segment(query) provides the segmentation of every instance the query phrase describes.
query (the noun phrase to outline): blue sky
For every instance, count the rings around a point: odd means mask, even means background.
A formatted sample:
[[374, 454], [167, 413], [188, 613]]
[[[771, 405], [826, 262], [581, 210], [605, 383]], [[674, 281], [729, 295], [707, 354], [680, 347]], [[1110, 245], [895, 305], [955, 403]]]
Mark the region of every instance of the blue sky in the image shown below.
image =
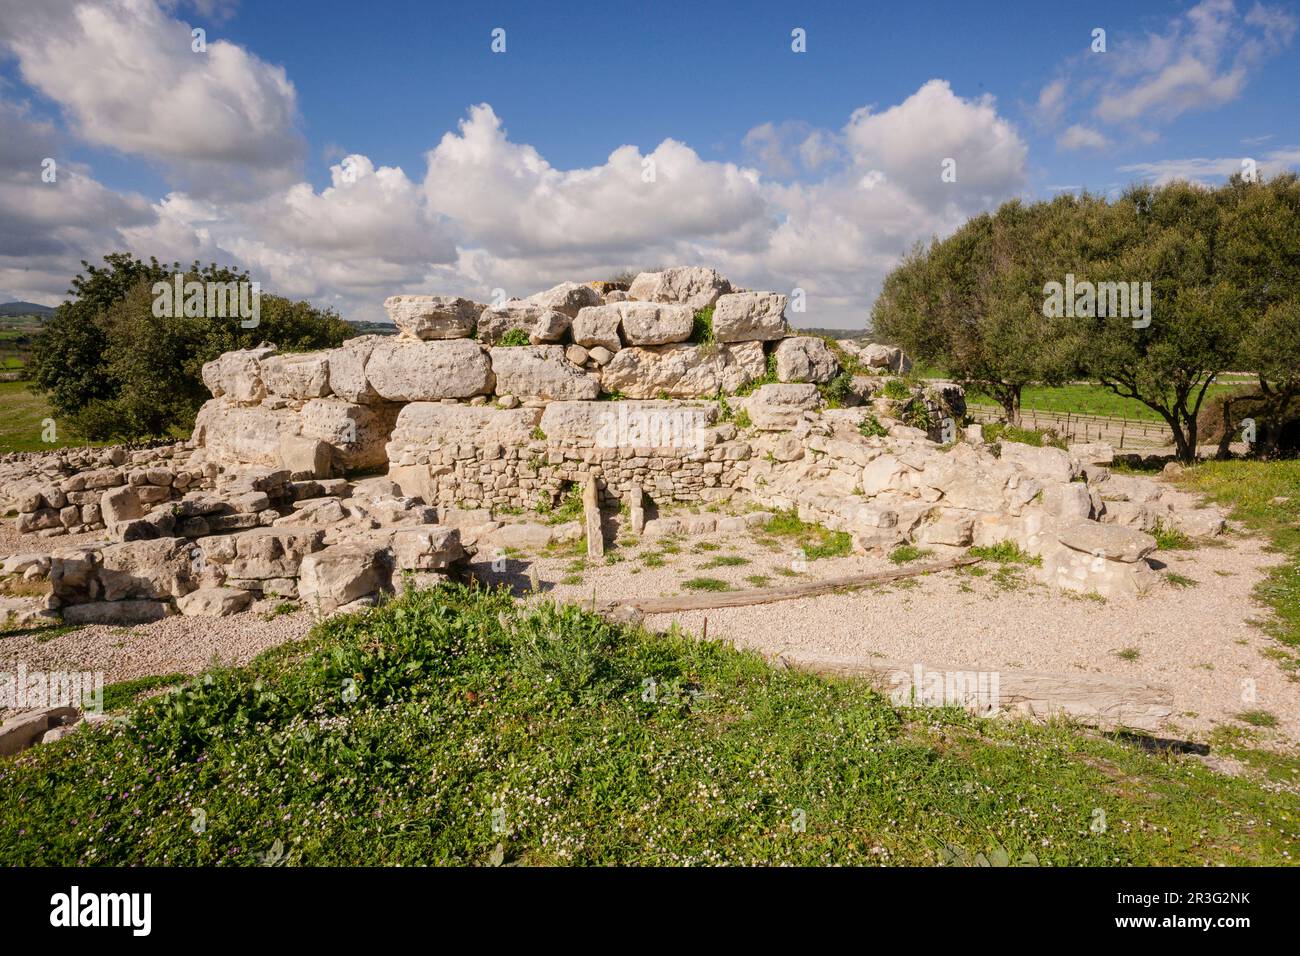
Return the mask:
[[[335, 306], [350, 318], [379, 318], [384, 295], [406, 291], [523, 295], [563, 280], [597, 278], [615, 269], [698, 262], [714, 265], [745, 286], [807, 290], [807, 323], [861, 327], [884, 273], [912, 243], [950, 232], [968, 216], [1012, 197], [1042, 198], [1063, 187], [1105, 192], [1139, 179], [1191, 178], [1212, 184], [1250, 156], [1267, 175], [1300, 167], [1295, 3], [1014, 3], [484, 4], [111, 0], [0, 1], [0, 176], [0, 296], [56, 303], [78, 261], [118, 248], [170, 258], [228, 261], [248, 267], [267, 287]], [[53, 155], [61, 166], [57, 183], [43, 183], [34, 164]], [[186, 45], [192, 27], [206, 29], [207, 50], [196, 53]], [[940, 182], [940, 163], [955, 160], [956, 182]], [[806, 53], [791, 50], [793, 29], [806, 30]], [[1106, 52], [1092, 52], [1094, 28], [1105, 29]], [[490, 50], [495, 28], [505, 29], [505, 53]], [[647, 157], [660, 176], [643, 182]]]

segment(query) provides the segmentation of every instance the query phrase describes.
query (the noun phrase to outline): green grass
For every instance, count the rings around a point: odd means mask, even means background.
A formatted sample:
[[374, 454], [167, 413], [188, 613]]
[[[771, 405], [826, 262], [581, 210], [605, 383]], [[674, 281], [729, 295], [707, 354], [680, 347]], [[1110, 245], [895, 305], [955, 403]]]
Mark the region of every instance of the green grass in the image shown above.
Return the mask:
[[897, 545], [889, 554], [889, 560], [899, 565], [920, 559], [933, 553], [930, 549], [923, 549], [909, 543]]
[[583, 494], [582, 488], [575, 484], [568, 489], [558, 505], [552, 505], [549, 499], [543, 496], [538, 502], [535, 510], [545, 524], [556, 525], [581, 519], [584, 513]]
[[1252, 726], [1264, 728], [1272, 728], [1277, 726], [1278, 721], [1275, 715], [1267, 711], [1255, 710], [1238, 714], [1236, 718], [1237, 719]]
[[[1058, 724], [978, 719], [956, 711], [898, 709], [864, 684], [771, 667], [757, 655], [680, 635], [633, 630], [572, 607], [521, 607], [505, 595], [448, 587], [319, 624], [307, 641], [269, 651], [246, 668], [223, 670], [133, 706], [129, 721], [89, 728], [0, 762], [0, 865], [255, 865], [278, 843], [286, 865], [555, 864], [658, 864], [927, 865], [982, 853], [1018, 860], [1031, 852], [1042, 865], [1249, 865], [1293, 863], [1297, 852], [1295, 795], [1248, 775], [1220, 777], [1193, 758], [1148, 750]], [[1100, 809], [1108, 826], [1093, 830]], [[207, 826], [195, 833], [196, 810]]]
[[733, 567], [746, 565], [750, 563], [749, 559], [740, 556], [732, 555], [720, 555], [712, 558], [699, 566], [701, 570], [722, 567]]
[[1199, 582], [1194, 579], [1175, 572], [1167, 572], [1164, 579], [1171, 585], [1183, 589], [1198, 586]]
[[[1202, 493], [1211, 501], [1230, 509], [1230, 518], [1243, 523], [1251, 532], [1267, 537], [1272, 550], [1285, 555], [1285, 561], [1267, 571], [1265, 579], [1255, 588], [1256, 597], [1272, 609], [1274, 615], [1263, 624], [1264, 630], [1294, 652], [1300, 649], [1300, 460], [1263, 462], [1238, 460], [1204, 462], [1186, 470], [1178, 481], [1182, 487]], [[1296, 658], [1288, 658], [1283, 666], [1296, 667]], [[1277, 505], [1271, 501], [1279, 497], [1289, 499]]]
[[0, 453], [20, 451], [41, 451], [72, 443], [71, 436], [64, 437], [64, 431], [56, 421], [56, 430], [59, 440], [53, 443], [47, 443], [42, 440], [45, 419], [50, 418], [52, 413], [46, 400], [28, 390], [28, 382], [0, 382], [0, 405], [5, 410], [0, 419]]
[[863, 421], [859, 423], [858, 428], [861, 435], [866, 438], [877, 437], [883, 437], [888, 434], [887, 429], [883, 426], [875, 415], [868, 415]]
[[1040, 447], [1048, 446], [1064, 449], [1068, 447], [1066, 441], [1042, 430], [1024, 428], [1003, 423], [996, 422], [983, 425], [983, 437], [986, 442], [998, 442], [1004, 440]]
[[732, 590], [731, 584], [716, 578], [704, 576], [683, 580], [682, 587], [687, 590], [696, 591], [719, 592]]
[[133, 704], [147, 693], [164, 688], [175, 687], [185, 683], [191, 679], [191, 675], [182, 673], [172, 673], [165, 675], [153, 675], [107, 685], [104, 688], [103, 706], [105, 711], [121, 710]]
[[1194, 544], [1189, 536], [1177, 529], [1165, 525], [1161, 522], [1157, 522], [1151, 533], [1156, 540], [1157, 550], [1189, 550], [1194, 548]]
[[[1058, 387], [1031, 386], [1022, 390], [1021, 403], [1022, 409], [1067, 414], [1082, 414], [1165, 423], [1158, 413], [1135, 399], [1120, 397], [1099, 384], [1071, 384]], [[1216, 382], [1207, 391], [1205, 402], [1209, 402], [1214, 396], [1240, 388], [1242, 383], [1237, 381]], [[977, 391], [967, 393], [967, 402], [971, 404], [998, 405], [993, 398]]]
[[1002, 564], [1020, 564], [1034, 566], [1041, 566], [1041, 557], [1032, 555], [1022, 549], [1014, 542], [1007, 539], [994, 545], [986, 546], [973, 546], [968, 549], [968, 553], [972, 556], [981, 558], [987, 561]]
[[757, 588], [766, 588], [771, 582], [771, 577], [761, 574], [752, 574], [745, 577], [746, 582]]
[[784, 539], [787, 546], [802, 549], [807, 560], [846, 556], [852, 552], [852, 536], [846, 532], [832, 531], [818, 524], [804, 521], [798, 517], [796, 510], [792, 508], [788, 511], [778, 512], [766, 521], [762, 530], [768, 535]]

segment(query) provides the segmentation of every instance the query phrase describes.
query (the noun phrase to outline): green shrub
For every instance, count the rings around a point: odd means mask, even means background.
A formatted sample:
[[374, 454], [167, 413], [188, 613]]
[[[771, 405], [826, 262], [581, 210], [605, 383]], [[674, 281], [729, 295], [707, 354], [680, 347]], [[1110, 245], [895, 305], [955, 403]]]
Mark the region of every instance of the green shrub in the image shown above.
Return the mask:
[[888, 433], [887, 429], [883, 426], [875, 415], [868, 415], [858, 426], [858, 430], [862, 436], [867, 438], [876, 437], [885, 437]]
[[884, 384], [881, 390], [882, 394], [887, 398], [896, 401], [901, 401], [906, 400], [912, 397], [911, 390], [905, 381], [899, 378], [890, 378]]
[[711, 345], [716, 343], [713, 327], [714, 306], [709, 306], [694, 312], [690, 342], [697, 345]]
[[504, 347], [510, 347], [527, 346], [531, 344], [528, 332], [520, 328], [511, 328], [500, 339], [497, 344]]

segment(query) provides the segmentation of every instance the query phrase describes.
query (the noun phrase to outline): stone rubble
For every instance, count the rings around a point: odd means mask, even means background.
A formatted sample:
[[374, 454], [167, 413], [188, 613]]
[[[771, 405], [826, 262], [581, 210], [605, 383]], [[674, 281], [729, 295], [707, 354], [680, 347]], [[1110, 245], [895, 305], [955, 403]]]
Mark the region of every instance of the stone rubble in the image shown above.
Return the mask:
[[[911, 543], [956, 548], [1010, 541], [1042, 559], [1039, 580], [1066, 590], [1132, 597], [1151, 586], [1152, 531], [1162, 524], [1199, 537], [1218, 534], [1225, 522], [1214, 509], [1196, 509], [1169, 484], [1109, 471], [1112, 450], [1098, 443], [1061, 448], [983, 444], [978, 426], [966, 426], [963, 391], [949, 382], [920, 387], [902, 379], [912, 365], [898, 348], [790, 334], [780, 293], [739, 291], [711, 269], [677, 268], [638, 276], [628, 287], [569, 283], [494, 307], [453, 296], [398, 295], [384, 302], [401, 335], [360, 337], [326, 352], [281, 354], [271, 345], [227, 353], [202, 368], [212, 398], [200, 410], [191, 441], [146, 448], [78, 449], [0, 459], [0, 501], [34, 545], [0, 564], [2, 578], [48, 582], [49, 594], [33, 603], [6, 598], [0, 614], [19, 621], [139, 622], [174, 614], [224, 617], [267, 597], [300, 601], [322, 615], [366, 607], [388, 594], [464, 575], [475, 552], [498, 554], [587, 538], [589, 553], [601, 554], [604, 529], [594, 509], [628, 510], [603, 524], [650, 536], [744, 530], [780, 509], [850, 534], [859, 552]], [[577, 494], [588, 501], [582, 520], [544, 520]], [[63, 549], [35, 542], [89, 533], [99, 539]], [[695, 341], [698, 310], [711, 308], [713, 336]], [[748, 513], [660, 514], [682, 505]], [[512, 332], [524, 333], [528, 344], [501, 344]]]

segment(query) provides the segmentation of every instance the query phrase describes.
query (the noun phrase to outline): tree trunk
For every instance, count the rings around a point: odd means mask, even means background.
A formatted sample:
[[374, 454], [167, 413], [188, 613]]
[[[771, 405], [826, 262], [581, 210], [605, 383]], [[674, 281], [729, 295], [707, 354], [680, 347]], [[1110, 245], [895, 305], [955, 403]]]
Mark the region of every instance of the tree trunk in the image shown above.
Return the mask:
[[1007, 423], [1012, 426], [1021, 427], [1021, 390], [1019, 386], [1012, 386], [1004, 385], [999, 392], [999, 396]]

